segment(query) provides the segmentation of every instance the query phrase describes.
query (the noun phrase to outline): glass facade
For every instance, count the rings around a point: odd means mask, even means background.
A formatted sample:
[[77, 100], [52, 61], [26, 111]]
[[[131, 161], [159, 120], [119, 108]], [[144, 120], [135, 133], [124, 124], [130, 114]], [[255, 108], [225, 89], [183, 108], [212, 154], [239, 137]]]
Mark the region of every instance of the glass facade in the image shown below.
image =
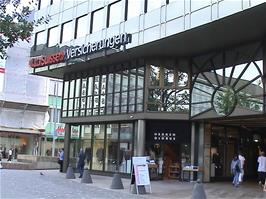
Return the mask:
[[133, 134], [134, 130], [133, 127], [133, 123], [108, 123], [106, 124], [80, 125], [75, 125], [71, 126], [71, 134], [70, 153], [70, 157], [75, 160], [77, 160], [79, 150], [82, 148], [85, 153], [86, 157], [85, 162], [87, 167], [93, 170], [112, 172], [118, 171], [122, 173], [131, 173], [131, 157], [133, 153]]
[[71, 80], [65, 80], [64, 83], [63, 103], [62, 110], [62, 117], [92, 116], [113, 114], [117, 114], [133, 112], [139, 112], [143, 111], [144, 97], [143, 93], [144, 89], [144, 67], [138, 67], [138, 68], [110, 73], [107, 75], [98, 75], [82, 77], [79, 78], [77, 77]]
[[[194, 76], [192, 95], [191, 112], [191, 117], [213, 111], [217, 114], [217, 117], [233, 115], [246, 115], [263, 114], [263, 98], [264, 94], [263, 89], [263, 73], [262, 60], [255, 60], [254, 57], [260, 56], [262, 48], [256, 45], [253, 49], [252, 55], [246, 63], [238, 64], [238, 59], [242, 52], [235, 52], [234, 57], [235, 63], [232, 63], [221, 69], [216, 69], [206, 72], [201, 72]], [[211, 63], [213, 68], [216, 68], [216, 64], [223, 60], [222, 62], [226, 63], [226, 57], [232, 56], [232, 52], [223, 52], [210, 58], [209, 63]], [[197, 62], [196, 60], [195, 67], [197, 68]]]

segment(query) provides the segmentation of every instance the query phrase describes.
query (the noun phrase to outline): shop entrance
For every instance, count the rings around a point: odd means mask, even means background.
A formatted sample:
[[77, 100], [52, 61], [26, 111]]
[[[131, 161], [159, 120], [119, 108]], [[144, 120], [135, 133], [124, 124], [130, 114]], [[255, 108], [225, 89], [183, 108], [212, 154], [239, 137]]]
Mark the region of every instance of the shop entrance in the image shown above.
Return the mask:
[[259, 150], [265, 150], [266, 142], [266, 127], [258, 127], [248, 128], [244, 126], [237, 126], [219, 125], [213, 124], [211, 130], [211, 180], [222, 180], [231, 179], [231, 174], [230, 167], [234, 154], [242, 153], [246, 160], [244, 166], [245, 178], [243, 180], [256, 179], [257, 175], [257, 159], [259, 155]]
[[183, 166], [190, 163], [190, 139], [191, 134], [189, 122], [183, 121], [148, 121], [146, 127], [146, 154], [150, 162], [149, 167], [156, 171], [151, 173], [151, 178], [158, 179], [180, 179], [181, 175], [181, 170]]

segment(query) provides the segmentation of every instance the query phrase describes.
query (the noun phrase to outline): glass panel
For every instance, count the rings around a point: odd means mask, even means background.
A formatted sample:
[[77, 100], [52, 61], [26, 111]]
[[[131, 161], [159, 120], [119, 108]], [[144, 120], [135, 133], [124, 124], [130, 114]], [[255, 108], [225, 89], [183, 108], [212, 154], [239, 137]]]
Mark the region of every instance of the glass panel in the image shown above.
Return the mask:
[[89, 77], [88, 82], [88, 96], [92, 95], [93, 89], [93, 77]]
[[125, 123], [127, 124], [121, 124], [120, 129], [120, 145], [118, 157], [119, 161], [118, 160], [119, 168], [119, 172], [126, 173], [130, 173], [131, 171], [131, 158], [133, 154], [132, 153], [133, 146], [132, 142], [133, 138], [133, 124], [129, 123]]
[[73, 98], [74, 96], [75, 82], [75, 80], [71, 80], [70, 83], [70, 89], [69, 94], [69, 98]]
[[177, 82], [178, 80], [177, 84], [179, 87], [183, 87], [188, 85], [188, 74], [183, 72], [178, 72]]
[[106, 75], [102, 75], [101, 82], [101, 94], [105, 94], [106, 92]]
[[100, 76], [95, 76], [94, 81], [94, 95], [98, 95], [99, 94], [99, 90]]
[[114, 106], [118, 106], [120, 103], [120, 93], [115, 93], [114, 98]]
[[64, 100], [63, 101], [63, 110], [67, 110], [67, 99], [66, 99]]
[[144, 1], [128, 0], [128, 8], [127, 12], [128, 10], [127, 16], [128, 14], [127, 19], [128, 19], [138, 16], [142, 13], [144, 6]]
[[123, 75], [122, 78], [122, 91], [124, 91], [128, 90], [128, 76], [127, 75]]
[[73, 99], [69, 99], [69, 107], [68, 108], [69, 110], [73, 110], [73, 106], [74, 100]]
[[92, 108], [92, 97], [88, 97], [87, 100], [87, 108]]
[[104, 28], [105, 28], [104, 15], [104, 9], [99, 9], [101, 10], [98, 10], [94, 12], [92, 18], [93, 16], [93, 21], [92, 32], [96, 32]]
[[136, 75], [134, 74], [130, 74], [130, 82], [129, 89], [131, 90], [135, 89], [136, 85]]
[[85, 153], [85, 168], [90, 168], [92, 156], [91, 144], [92, 132], [92, 125], [82, 125], [81, 128], [81, 147]]
[[144, 87], [144, 76], [138, 76], [137, 79], [137, 88], [139, 89]]
[[114, 24], [119, 24], [122, 20], [123, 22], [123, 15], [124, 13], [122, 1], [120, 1], [115, 3], [110, 6], [109, 15], [109, 26], [116, 25]]
[[129, 104], [135, 104], [135, 91], [130, 91], [129, 94]]
[[121, 105], [127, 105], [127, 92], [122, 92], [121, 99]]
[[58, 26], [53, 28], [52, 28], [48, 30], [49, 34], [48, 32], [49, 36], [48, 41], [48, 47], [54, 46], [59, 43], [58, 36], [59, 38], [59, 32], [60, 34]]
[[94, 125], [94, 132], [93, 147], [93, 151], [92, 168], [94, 170], [103, 170], [104, 156], [104, 139], [105, 129], [105, 125]]
[[212, 106], [210, 102], [208, 103], [192, 104], [191, 107], [191, 115], [193, 116], [202, 112], [206, 110], [211, 108]]
[[71, 40], [72, 38], [73, 40], [73, 30], [74, 30], [72, 26], [73, 22], [72, 24], [72, 21], [68, 22], [64, 24], [63, 23], [62, 31], [61, 36], [62, 34], [62, 39], [61, 43], [63, 43]]
[[117, 169], [118, 151], [119, 144], [118, 137], [118, 124], [107, 124], [107, 128], [106, 132], [107, 136], [106, 145], [106, 153], [105, 166], [105, 170], [115, 172]]
[[174, 70], [170, 70], [165, 68], [164, 71], [164, 86], [173, 86], [174, 80]]
[[69, 81], [65, 81], [64, 84], [64, 92], [63, 97], [66, 98], [68, 97]]
[[160, 67], [155, 66], [151, 65], [150, 68], [150, 85], [153, 86], [159, 86], [160, 74]]
[[119, 74], [115, 74], [115, 92], [119, 92], [120, 91], [121, 79], [121, 75]]
[[138, 105], [139, 103], [143, 103], [143, 90], [137, 90], [137, 101]]
[[92, 107], [96, 108], [99, 107], [99, 96], [94, 96], [94, 106]]
[[114, 75], [113, 74], [109, 74], [108, 77], [108, 85], [107, 92], [109, 93], [113, 93], [114, 78]]
[[80, 86], [81, 80], [80, 79], [76, 79], [76, 84], [75, 93], [75, 97], [79, 97], [80, 95]]
[[88, 26], [89, 28], [88, 21], [88, 17], [87, 15], [82, 17], [81, 17], [77, 19], [77, 23], [76, 32], [77, 30], [76, 34], [76, 38], [84, 37], [88, 32]]
[[46, 46], [46, 42], [47, 36], [43, 30], [42, 32], [40, 32], [36, 33], [36, 50], [41, 50]]

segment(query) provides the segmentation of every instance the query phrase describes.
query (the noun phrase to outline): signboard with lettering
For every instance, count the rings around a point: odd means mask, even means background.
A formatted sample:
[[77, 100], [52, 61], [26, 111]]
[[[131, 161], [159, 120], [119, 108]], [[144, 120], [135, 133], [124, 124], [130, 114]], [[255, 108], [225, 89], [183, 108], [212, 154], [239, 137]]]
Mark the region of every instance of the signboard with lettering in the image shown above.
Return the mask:
[[60, 51], [56, 53], [50, 55], [34, 57], [30, 59], [29, 63], [30, 67], [35, 68], [44, 66], [58, 63], [82, 56], [91, 54], [102, 51], [102, 50], [113, 49], [117, 49], [121, 47], [123, 45], [125, 45], [132, 42], [131, 41], [132, 35], [127, 33], [122, 33], [122, 34], [107, 38], [101, 40], [93, 43], [84, 44], [81, 46], [70, 47], [65, 49], [64, 51]]
[[139, 186], [144, 186], [149, 185], [150, 187], [150, 194], [151, 192], [150, 178], [149, 174], [148, 165], [146, 159], [147, 161], [147, 157], [132, 157], [133, 167], [131, 174], [131, 185], [134, 184], [135, 184], [137, 192], [138, 195], [139, 191], [139, 189], [138, 191]]

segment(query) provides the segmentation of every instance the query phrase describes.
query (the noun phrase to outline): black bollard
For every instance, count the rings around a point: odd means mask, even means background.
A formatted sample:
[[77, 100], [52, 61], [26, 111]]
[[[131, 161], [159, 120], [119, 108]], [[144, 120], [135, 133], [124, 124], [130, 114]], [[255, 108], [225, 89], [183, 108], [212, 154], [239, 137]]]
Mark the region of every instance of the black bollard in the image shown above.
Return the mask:
[[81, 183], [92, 183], [92, 179], [88, 169], [86, 169], [83, 171], [82, 180], [81, 178]]
[[66, 173], [66, 179], [75, 179], [75, 175], [73, 169], [71, 165], [69, 165], [69, 166]]
[[206, 195], [204, 188], [202, 183], [200, 183], [199, 179], [196, 184], [195, 182], [195, 184], [192, 191], [192, 197], [190, 198], [195, 199], [205, 199], [207, 198]]
[[110, 188], [113, 189], [124, 189], [124, 188], [120, 175], [121, 174], [115, 173], [113, 177], [113, 178]]

